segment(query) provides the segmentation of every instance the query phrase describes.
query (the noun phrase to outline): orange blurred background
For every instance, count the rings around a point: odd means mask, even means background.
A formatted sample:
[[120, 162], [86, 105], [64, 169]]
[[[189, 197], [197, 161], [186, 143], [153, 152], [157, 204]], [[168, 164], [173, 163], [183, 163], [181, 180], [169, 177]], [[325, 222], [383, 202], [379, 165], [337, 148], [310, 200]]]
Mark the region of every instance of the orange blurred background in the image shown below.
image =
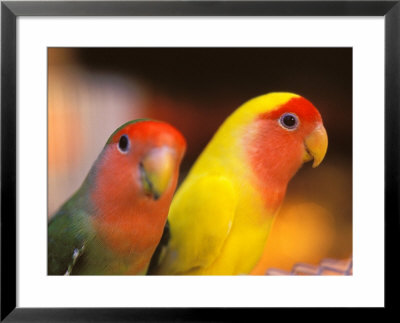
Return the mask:
[[310, 100], [320, 110], [329, 138], [328, 152], [322, 164], [316, 170], [306, 163], [289, 184], [285, 201], [276, 219], [262, 257], [252, 274], [264, 274], [270, 268], [289, 270], [298, 262], [317, 264], [324, 258], [344, 259], [352, 255], [352, 48], [48, 48], [48, 217], [52, 216], [81, 184], [110, 134], [123, 123], [132, 119], [146, 117], [167, 121], [179, 129], [187, 139], [188, 149], [181, 168], [180, 180], [184, 179], [192, 164], [225, 118], [240, 105], [251, 98], [268, 92], [287, 91], [299, 94]]

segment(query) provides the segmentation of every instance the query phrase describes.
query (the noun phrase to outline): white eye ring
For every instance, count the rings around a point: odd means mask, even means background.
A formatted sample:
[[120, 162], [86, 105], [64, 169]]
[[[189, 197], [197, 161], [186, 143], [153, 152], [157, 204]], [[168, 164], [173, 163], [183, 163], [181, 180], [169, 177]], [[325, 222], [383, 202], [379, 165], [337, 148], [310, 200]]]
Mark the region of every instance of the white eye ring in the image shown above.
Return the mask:
[[129, 151], [130, 147], [130, 141], [127, 135], [125, 135], [125, 134], [121, 136], [118, 143], [118, 148], [121, 153], [125, 154]]
[[299, 120], [296, 114], [292, 113], [283, 113], [279, 119], [279, 123], [284, 129], [289, 130], [293, 130], [297, 129], [299, 124]]

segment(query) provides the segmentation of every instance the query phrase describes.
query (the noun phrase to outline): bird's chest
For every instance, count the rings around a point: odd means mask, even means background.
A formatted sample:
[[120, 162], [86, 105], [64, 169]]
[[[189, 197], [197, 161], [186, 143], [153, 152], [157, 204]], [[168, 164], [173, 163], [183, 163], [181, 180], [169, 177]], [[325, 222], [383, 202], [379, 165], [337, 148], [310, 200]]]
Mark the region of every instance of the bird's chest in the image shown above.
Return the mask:
[[119, 217], [97, 218], [92, 218], [92, 224], [95, 232], [95, 236], [90, 243], [90, 262], [98, 266], [99, 261], [95, 259], [97, 255], [100, 259], [100, 268], [102, 262], [108, 263], [107, 272], [120, 272], [128, 274], [133, 274], [138, 271], [142, 270], [150, 259], [153, 252], [158, 243], [162, 233], [163, 224], [154, 224], [155, 219], [150, 219], [148, 214], [134, 214], [136, 216], [119, 214]]
[[221, 256], [215, 264], [216, 267], [220, 266], [222, 271], [229, 268], [230, 274], [246, 274], [251, 271], [258, 261], [261, 256], [271, 228], [276, 210], [271, 210], [265, 206], [265, 201], [262, 197], [259, 192], [251, 190], [246, 191], [242, 190], [241, 198], [238, 204], [233, 224], [229, 235], [222, 251]]

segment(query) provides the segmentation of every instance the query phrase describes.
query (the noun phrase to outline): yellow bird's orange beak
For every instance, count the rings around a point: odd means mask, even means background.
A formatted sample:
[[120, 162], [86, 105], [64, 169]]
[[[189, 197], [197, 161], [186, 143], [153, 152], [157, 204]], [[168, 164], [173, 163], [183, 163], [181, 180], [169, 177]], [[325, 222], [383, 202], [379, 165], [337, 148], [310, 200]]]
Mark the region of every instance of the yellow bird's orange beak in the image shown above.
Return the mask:
[[145, 193], [152, 196], [156, 201], [162, 195], [169, 186], [173, 174], [175, 162], [175, 151], [167, 147], [160, 147], [152, 150], [145, 156], [141, 162], [140, 166], [141, 174], [141, 179], [142, 183]]
[[305, 147], [305, 151], [303, 159], [304, 163], [313, 159], [313, 163], [312, 167], [314, 168], [318, 166], [322, 161], [325, 157], [328, 145], [328, 141], [327, 132], [322, 124], [317, 126], [311, 134], [307, 136], [304, 143]]

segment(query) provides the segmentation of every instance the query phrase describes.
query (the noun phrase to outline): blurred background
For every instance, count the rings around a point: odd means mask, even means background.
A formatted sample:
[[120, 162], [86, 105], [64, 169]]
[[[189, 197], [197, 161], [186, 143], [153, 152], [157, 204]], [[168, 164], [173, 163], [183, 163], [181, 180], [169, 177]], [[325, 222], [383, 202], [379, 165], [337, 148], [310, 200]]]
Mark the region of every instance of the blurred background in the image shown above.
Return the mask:
[[317, 265], [326, 257], [341, 260], [350, 259], [352, 254], [352, 48], [48, 48], [48, 217], [52, 216], [63, 203], [78, 189], [111, 133], [122, 124], [132, 119], [147, 117], [169, 122], [181, 131], [187, 139], [188, 149], [181, 168], [180, 181], [184, 178], [194, 161], [226, 117], [244, 102], [258, 95], [276, 91], [288, 91], [302, 95], [312, 102], [320, 111], [329, 136], [329, 147], [324, 161], [318, 168], [312, 169], [310, 163], [304, 165], [290, 183], [284, 203], [276, 220], [262, 258], [252, 273], [264, 275], [270, 268], [290, 271], [297, 262]]

